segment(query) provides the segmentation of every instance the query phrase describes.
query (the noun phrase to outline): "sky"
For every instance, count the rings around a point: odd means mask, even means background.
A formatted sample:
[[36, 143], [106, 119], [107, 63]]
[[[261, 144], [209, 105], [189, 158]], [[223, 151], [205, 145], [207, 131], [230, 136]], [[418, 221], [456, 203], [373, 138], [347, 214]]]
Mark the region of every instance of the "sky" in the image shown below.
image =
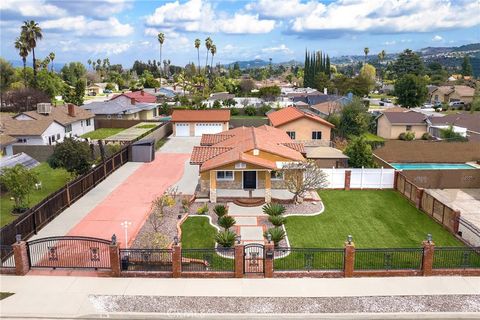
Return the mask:
[[407, 48], [418, 49], [430, 46], [457, 46], [480, 41], [480, 0], [474, 0], [296, 0], [218, 1], [198, 0], [176, 1], [90, 0], [77, 1], [69, 0], [0, 0], [1, 56], [11, 61], [20, 59], [13, 45], [24, 20], [35, 20], [43, 30], [43, 38], [36, 49], [36, 57], [43, 58], [51, 52], [55, 52], [57, 62], [82, 61], [109, 58], [111, 63], [120, 63], [129, 68], [135, 60], [159, 59], [158, 31], [165, 34], [162, 59], [170, 59], [173, 65], [181, 65], [198, 61], [194, 41], [197, 37], [203, 41], [200, 50], [201, 64], [205, 64], [205, 38], [210, 36], [217, 47], [214, 63], [228, 63], [239, 60], [263, 59], [281, 62], [293, 59], [303, 61], [305, 50], [322, 50], [331, 56], [352, 55], [362, 55], [364, 47], [368, 47], [372, 55], [384, 50], [388, 53], [399, 52]]

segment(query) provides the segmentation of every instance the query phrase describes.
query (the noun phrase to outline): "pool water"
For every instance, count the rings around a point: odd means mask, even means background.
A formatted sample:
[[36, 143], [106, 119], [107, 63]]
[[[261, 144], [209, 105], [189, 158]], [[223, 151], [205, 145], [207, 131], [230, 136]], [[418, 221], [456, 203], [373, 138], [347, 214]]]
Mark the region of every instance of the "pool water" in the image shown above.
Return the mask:
[[448, 163], [390, 163], [392, 167], [398, 170], [442, 170], [463, 169], [475, 169], [475, 167], [468, 164]]

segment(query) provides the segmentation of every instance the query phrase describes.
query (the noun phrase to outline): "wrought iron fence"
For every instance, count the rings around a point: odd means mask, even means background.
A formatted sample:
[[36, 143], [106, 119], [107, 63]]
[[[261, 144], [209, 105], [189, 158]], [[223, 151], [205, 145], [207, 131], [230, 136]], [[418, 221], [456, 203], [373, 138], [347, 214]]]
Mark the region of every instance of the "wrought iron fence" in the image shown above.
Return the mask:
[[330, 248], [275, 248], [274, 270], [279, 271], [296, 270], [300, 271], [323, 270], [344, 270], [344, 249]]
[[0, 255], [1, 259], [1, 263], [0, 267], [3, 268], [15, 268], [15, 263], [13, 253], [13, 249], [11, 245], [0, 245], [0, 250], [1, 254]]
[[137, 249], [120, 249], [121, 271], [172, 271], [172, 249]]
[[422, 266], [423, 252], [423, 248], [414, 248], [374, 249], [371, 248], [367, 249], [356, 249], [355, 254], [355, 258], [354, 269], [359, 270], [420, 270]]
[[44, 238], [27, 242], [29, 261], [31, 268], [68, 268], [91, 269], [111, 269], [109, 249], [110, 241], [102, 239], [83, 237], [72, 237], [66, 236], [64, 237], [54, 237]]
[[436, 247], [434, 250], [433, 269], [461, 269], [480, 268], [480, 247]]
[[206, 248], [204, 249], [182, 249], [182, 271], [187, 272], [191, 271], [192, 272], [235, 272], [235, 255], [234, 248]]

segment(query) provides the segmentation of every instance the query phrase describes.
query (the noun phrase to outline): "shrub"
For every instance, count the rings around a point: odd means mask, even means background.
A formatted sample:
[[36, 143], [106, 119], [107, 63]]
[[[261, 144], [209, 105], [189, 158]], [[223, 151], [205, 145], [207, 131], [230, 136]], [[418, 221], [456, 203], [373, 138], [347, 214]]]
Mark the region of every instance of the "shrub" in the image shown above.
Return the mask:
[[274, 243], [275, 246], [278, 246], [279, 242], [285, 238], [285, 232], [282, 228], [276, 227], [268, 229], [264, 234], [264, 236], [267, 240], [268, 238], [268, 234], [270, 234], [271, 238], [271, 239]]
[[259, 109], [259, 113], [262, 115], [266, 115], [266, 113], [272, 109], [269, 105], [262, 105]]
[[415, 133], [410, 131], [406, 131], [408, 132], [401, 133], [399, 136], [399, 139], [402, 140], [407, 141], [411, 141], [415, 139]]
[[286, 221], [286, 218], [282, 216], [278, 215], [276, 216], [270, 216], [268, 220], [275, 226], [278, 227], [282, 226]]
[[286, 210], [286, 209], [283, 205], [276, 203], [269, 203], [265, 205], [264, 205], [262, 209], [264, 213], [270, 216], [275, 216], [282, 215]]
[[205, 204], [197, 209], [197, 214], [202, 215], [203, 215], [209, 212], [208, 204], [205, 203]]
[[219, 218], [227, 214], [227, 210], [226, 206], [222, 205], [216, 205], [213, 210], [215, 213]]
[[35, 172], [28, 169], [20, 164], [16, 164], [14, 167], [4, 168], [0, 176], [0, 183], [7, 189], [9, 194], [14, 198], [15, 203], [14, 208], [14, 212], [22, 212], [26, 210], [28, 206], [28, 196], [33, 190], [36, 183], [38, 183], [38, 176]]
[[230, 111], [232, 116], [234, 116], [239, 115], [239, 111], [238, 108], [232, 107], [230, 107]]
[[423, 133], [423, 134], [421, 138], [423, 140], [432, 140], [432, 136], [427, 132]]
[[218, 224], [226, 230], [230, 229], [236, 222], [234, 218], [230, 216], [226, 215], [221, 217], [218, 219]]
[[249, 116], [255, 116], [257, 111], [258, 110], [254, 107], [252, 106], [248, 106], [244, 108], [244, 113]]
[[181, 205], [184, 212], [187, 213], [189, 212], [190, 206], [191, 205], [190, 200], [188, 197], [189, 196], [186, 196], [182, 197], [181, 201]]
[[222, 232], [218, 232], [215, 237], [215, 240], [220, 246], [228, 248], [233, 246], [235, 242], [236, 236], [236, 234], [228, 230], [226, 230]]

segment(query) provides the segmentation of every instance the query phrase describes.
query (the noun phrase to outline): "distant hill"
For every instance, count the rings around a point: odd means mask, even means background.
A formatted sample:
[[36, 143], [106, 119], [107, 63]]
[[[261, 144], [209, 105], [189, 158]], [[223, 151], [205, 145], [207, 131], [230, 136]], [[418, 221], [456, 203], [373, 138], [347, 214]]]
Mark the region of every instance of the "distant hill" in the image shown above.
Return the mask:
[[[227, 68], [232, 67], [237, 63], [239, 64], [240, 69], [256, 68], [260, 68], [264, 67], [269, 66], [270, 62], [265, 60], [259, 59], [253, 59], [255, 60], [237, 61], [233, 62], [224, 66]], [[303, 62], [296, 61], [294, 60], [293, 60], [285, 62], [275, 63], [272, 62], [272, 66], [277, 66], [281, 65], [285, 66], [298, 65], [303, 65]]]
[[[13, 66], [14, 67], [23, 67], [23, 61], [19, 60], [9, 60], [9, 61]], [[60, 62], [55, 62], [54, 60], [53, 67], [55, 68], [53, 69], [58, 71], [62, 69], [65, 64], [66, 63]], [[27, 67], [32, 67], [31, 58], [27, 60]], [[51, 64], [49, 64], [49, 69], [51, 68]]]
[[445, 55], [451, 53], [476, 53], [480, 53], [480, 43], [474, 43], [472, 44], [464, 45], [456, 47], [432, 47], [422, 48], [419, 52], [420, 54], [424, 56], [435, 55]]

